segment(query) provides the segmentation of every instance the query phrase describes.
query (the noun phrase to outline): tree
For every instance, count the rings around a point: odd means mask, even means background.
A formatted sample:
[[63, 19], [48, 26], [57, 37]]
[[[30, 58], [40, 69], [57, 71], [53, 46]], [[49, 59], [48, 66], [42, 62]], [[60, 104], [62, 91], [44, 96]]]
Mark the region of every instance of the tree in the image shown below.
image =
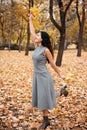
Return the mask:
[[60, 19], [60, 24], [56, 22], [55, 18], [53, 16], [53, 0], [50, 0], [50, 4], [49, 8], [50, 18], [52, 22], [59, 31], [60, 33], [60, 41], [59, 46], [58, 53], [56, 61], [56, 65], [59, 66], [61, 66], [63, 54], [65, 40], [66, 34], [66, 15], [68, 10], [70, 6], [73, 1], [74, 0], [70, 0], [68, 3], [68, 1], [64, 2], [63, 0], [57, 0], [56, 3], [59, 7]]
[[86, 16], [84, 28], [83, 37], [83, 48], [86, 52], [87, 50], [87, 13], [86, 11]]
[[10, 24], [9, 37], [9, 44], [8, 42], [9, 47], [9, 51], [10, 51], [10, 47], [12, 35], [13, 22], [14, 16], [14, 9], [13, 11], [14, 4], [14, 0], [11, 0], [11, 19]]
[[82, 12], [81, 16], [78, 9], [79, 7], [79, 2], [80, 1], [76, 0], [76, 11], [78, 19], [79, 25], [79, 30], [78, 43], [78, 47], [77, 56], [81, 56], [81, 52], [83, 41], [83, 31], [85, 20], [85, 0], [82, 0]]
[[1, 30], [2, 42], [0, 43], [4, 44], [5, 42], [5, 35], [4, 31], [5, 25], [5, 13], [6, 9], [5, 11], [5, 5], [1, 3], [3, 2], [1, 0], [0, 13], [0, 22]]
[[25, 32], [24, 26], [24, 22], [23, 17], [21, 19], [20, 28], [19, 28], [17, 41], [16, 43], [19, 45], [19, 53], [21, 50], [21, 45], [23, 40], [25, 36], [24, 32]]
[[[27, 42], [26, 46], [25, 55], [28, 55], [29, 46], [30, 40], [30, 31], [29, 20], [28, 18], [27, 29]], [[28, 0], [28, 14], [30, 12], [30, 8], [33, 7], [34, 1], [32, 0]]]

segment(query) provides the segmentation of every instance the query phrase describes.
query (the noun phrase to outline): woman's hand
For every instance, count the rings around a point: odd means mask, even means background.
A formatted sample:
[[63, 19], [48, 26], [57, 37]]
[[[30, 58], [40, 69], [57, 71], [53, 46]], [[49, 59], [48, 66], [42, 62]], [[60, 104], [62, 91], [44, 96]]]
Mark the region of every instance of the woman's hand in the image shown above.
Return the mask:
[[65, 77], [64, 76], [60, 76], [61, 79], [64, 80], [65, 80]]
[[32, 19], [32, 14], [30, 13], [28, 14], [29, 20]]
[[32, 19], [34, 16], [31, 12], [27, 15], [29, 16], [29, 20], [33, 20]]

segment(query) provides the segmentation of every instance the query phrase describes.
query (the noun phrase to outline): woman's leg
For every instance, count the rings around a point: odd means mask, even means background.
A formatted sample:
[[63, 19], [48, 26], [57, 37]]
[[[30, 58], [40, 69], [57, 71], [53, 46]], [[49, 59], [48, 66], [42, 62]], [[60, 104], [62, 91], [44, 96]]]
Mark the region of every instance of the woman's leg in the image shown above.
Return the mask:
[[46, 127], [50, 125], [50, 122], [48, 118], [48, 112], [49, 114], [48, 110], [42, 110], [43, 118], [43, 122], [41, 126], [40, 127], [40, 128], [44, 129], [48, 128]]
[[48, 110], [42, 110], [43, 117], [46, 116], [48, 116], [48, 112], [49, 114]]

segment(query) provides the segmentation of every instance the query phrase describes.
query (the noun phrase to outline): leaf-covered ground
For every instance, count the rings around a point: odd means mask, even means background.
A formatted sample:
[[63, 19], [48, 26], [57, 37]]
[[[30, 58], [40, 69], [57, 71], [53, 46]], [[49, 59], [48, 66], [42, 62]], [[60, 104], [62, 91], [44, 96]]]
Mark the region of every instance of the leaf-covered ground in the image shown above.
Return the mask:
[[[32, 52], [29, 53], [29, 56], [25, 56], [23, 51], [20, 53], [16, 51], [10, 51], [12, 52], [4, 51], [0, 51], [0, 130], [31, 130], [32, 127], [36, 127], [38, 129], [42, 121], [42, 113], [36, 109], [33, 111], [31, 104], [31, 100], [32, 92], [31, 94], [32, 88], [32, 79], [33, 69], [32, 56]], [[56, 108], [49, 112], [49, 117], [51, 124], [52, 125], [47, 128], [47, 130], [87, 130], [87, 52], [82, 52], [82, 57], [77, 57], [76, 54], [76, 50], [69, 50], [64, 52], [63, 60], [62, 65], [59, 69], [60, 69], [63, 75], [65, 75], [69, 93], [68, 97], [64, 97], [64, 96], [57, 98], [57, 103]], [[59, 90], [63, 83], [59, 78], [58, 76], [49, 65], [47, 65], [53, 77], [55, 84], [55, 91]], [[55, 58], [56, 56], [56, 51], [55, 53]]]

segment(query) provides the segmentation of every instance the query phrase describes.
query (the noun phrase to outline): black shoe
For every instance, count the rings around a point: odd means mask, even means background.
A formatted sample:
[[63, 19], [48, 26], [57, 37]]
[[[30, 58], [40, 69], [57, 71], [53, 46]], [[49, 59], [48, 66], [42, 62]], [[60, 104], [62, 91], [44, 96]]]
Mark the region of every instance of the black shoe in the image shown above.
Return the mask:
[[64, 95], [66, 98], [68, 95], [68, 91], [66, 90], [67, 86], [65, 84], [60, 90], [60, 96]]
[[41, 126], [38, 128], [42, 129], [46, 129], [50, 124], [49, 120], [48, 122], [43, 122]]

